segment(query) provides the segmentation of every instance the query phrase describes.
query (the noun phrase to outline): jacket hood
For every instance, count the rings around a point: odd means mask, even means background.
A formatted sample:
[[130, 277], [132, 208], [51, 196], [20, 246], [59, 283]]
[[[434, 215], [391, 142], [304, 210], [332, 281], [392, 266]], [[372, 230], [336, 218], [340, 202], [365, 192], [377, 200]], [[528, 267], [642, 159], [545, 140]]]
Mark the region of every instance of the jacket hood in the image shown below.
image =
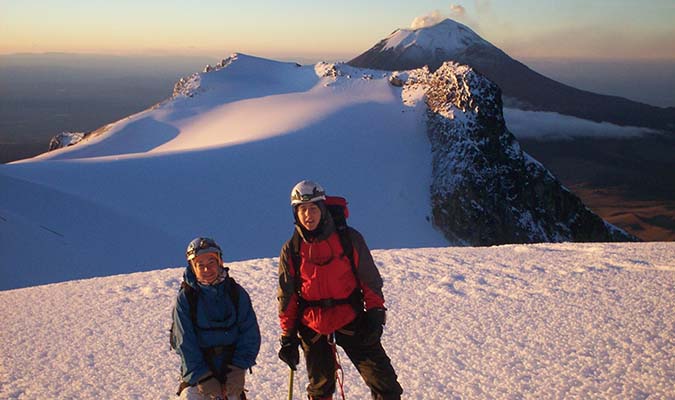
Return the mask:
[[323, 202], [317, 202], [321, 210], [322, 215], [320, 223], [315, 230], [310, 232], [301, 225], [297, 218], [297, 214], [294, 209], [295, 224], [295, 228], [300, 236], [305, 242], [320, 241], [327, 239], [335, 230], [335, 224], [330, 213]]
[[188, 264], [184, 272], [184, 273], [183, 277], [185, 282], [192, 287], [196, 289], [198, 285], [197, 279], [193, 269], [189, 261]]

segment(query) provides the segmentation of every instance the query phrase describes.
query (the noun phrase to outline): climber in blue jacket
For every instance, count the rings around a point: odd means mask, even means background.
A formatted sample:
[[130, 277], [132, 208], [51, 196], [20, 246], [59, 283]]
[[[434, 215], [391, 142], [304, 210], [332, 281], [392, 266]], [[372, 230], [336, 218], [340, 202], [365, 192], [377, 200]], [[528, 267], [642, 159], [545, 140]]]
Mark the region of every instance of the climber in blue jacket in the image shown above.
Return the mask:
[[223, 266], [221, 249], [212, 239], [199, 237], [190, 242], [186, 253], [188, 264], [173, 312], [173, 323], [171, 335], [172, 346], [181, 357], [181, 367], [182, 379], [178, 393], [181, 399], [208, 399], [245, 400], [245, 372], [253, 366], [260, 348], [261, 338], [256, 316], [248, 293], [228, 275], [229, 268]]

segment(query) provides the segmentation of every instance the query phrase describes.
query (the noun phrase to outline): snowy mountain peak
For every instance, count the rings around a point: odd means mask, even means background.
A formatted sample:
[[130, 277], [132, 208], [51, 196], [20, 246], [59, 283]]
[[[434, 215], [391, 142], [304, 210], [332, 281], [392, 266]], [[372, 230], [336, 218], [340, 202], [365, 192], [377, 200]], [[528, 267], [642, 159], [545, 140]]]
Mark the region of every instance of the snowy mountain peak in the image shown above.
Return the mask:
[[[272, 74], [278, 74], [290, 69], [295, 69], [302, 66], [296, 63], [277, 61], [249, 55], [241, 53], [232, 53], [231, 55], [223, 59], [214, 66], [207, 65], [201, 73], [194, 73], [186, 77], [182, 78], [175, 84], [172, 99], [181, 96], [188, 97], [192, 97], [196, 94], [221, 87], [226, 80], [230, 82], [240, 79], [250, 80]], [[223, 74], [224, 70], [228, 70], [226, 74]]]
[[476, 44], [489, 45], [489, 43], [483, 39], [468, 27], [451, 19], [445, 19], [437, 24], [429, 27], [414, 29], [400, 29], [393, 32], [390, 36], [383, 40], [381, 50], [384, 51], [390, 49], [406, 49], [415, 46], [420, 48], [429, 50], [440, 49], [449, 53], [454, 53]]
[[465, 61], [467, 57], [485, 57], [489, 59], [501, 51], [466, 26], [450, 19], [446, 19], [433, 26], [415, 29], [398, 29], [370, 49], [348, 62], [351, 66], [363, 68], [371, 68], [385, 70], [411, 70], [427, 65], [433, 72], [447, 61], [453, 61], [475, 67], [473, 64]]
[[588, 92], [568, 86], [539, 74], [482, 38], [466, 26], [449, 19], [432, 26], [416, 29], [400, 29], [378, 42], [372, 47], [348, 62], [350, 66], [391, 71], [403, 71], [428, 66], [431, 71], [435, 71], [448, 61], [469, 65], [497, 84], [503, 92], [506, 101], [529, 110], [549, 111], [599, 122], [609, 122], [617, 125], [647, 127], [670, 132], [675, 124], [675, 108], [664, 109], [659, 107], [653, 107], [621, 98]]

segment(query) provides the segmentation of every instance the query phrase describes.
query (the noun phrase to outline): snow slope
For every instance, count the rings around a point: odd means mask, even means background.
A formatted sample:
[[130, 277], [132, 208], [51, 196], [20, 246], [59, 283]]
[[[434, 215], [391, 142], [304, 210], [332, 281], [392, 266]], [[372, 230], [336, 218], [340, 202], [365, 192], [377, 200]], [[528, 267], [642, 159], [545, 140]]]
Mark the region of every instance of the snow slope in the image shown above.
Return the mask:
[[[449, 243], [430, 224], [431, 152], [424, 125], [424, 107], [402, 103], [401, 89], [391, 86], [382, 72], [366, 77], [363, 70], [353, 69], [354, 76], [330, 77], [330, 65], [301, 66], [237, 54], [229, 58], [211, 72], [197, 74], [185, 80], [179, 94], [149, 109], [102, 128], [75, 146], [54, 151], [34, 158], [0, 167], [0, 268], [2, 289], [103, 275], [99, 272], [124, 273], [183, 263], [185, 245], [195, 236], [211, 236], [228, 248], [228, 258], [237, 260], [277, 256], [282, 243], [290, 236], [293, 220], [288, 198], [291, 187], [305, 177], [321, 182], [330, 194], [346, 196], [350, 204], [350, 223], [362, 232], [372, 248], [443, 246]], [[29, 269], [16, 271], [15, 265], [30, 265]]]
[[[639, 244], [560, 244], [514, 245], [485, 248], [454, 248], [374, 251], [374, 258], [384, 278], [389, 319], [383, 340], [409, 399], [675, 399], [675, 317], [671, 311], [675, 300], [675, 246], [671, 243], [643, 243]], [[0, 399], [170, 399], [177, 385], [179, 358], [168, 349], [169, 316], [183, 269], [170, 269], [83, 280], [0, 292], [0, 312], [4, 320], [0, 335]], [[267, 258], [231, 263], [232, 274], [250, 292], [263, 334], [262, 348], [252, 375], [247, 375], [250, 399], [286, 399], [288, 371], [276, 357], [278, 333], [275, 298], [277, 259]], [[368, 391], [342, 351], [347, 399], [368, 399]], [[295, 399], [302, 398], [306, 378], [303, 366], [296, 376]]]
[[491, 44], [483, 39], [469, 28], [467, 26], [450, 19], [445, 19], [437, 24], [419, 29], [398, 29], [382, 41], [382, 51], [389, 49], [396, 49], [403, 50], [412, 47], [416, 47], [422, 49], [431, 49], [435, 51], [441, 50], [449, 54], [453, 54], [464, 50], [473, 45], [480, 45], [491, 46]]

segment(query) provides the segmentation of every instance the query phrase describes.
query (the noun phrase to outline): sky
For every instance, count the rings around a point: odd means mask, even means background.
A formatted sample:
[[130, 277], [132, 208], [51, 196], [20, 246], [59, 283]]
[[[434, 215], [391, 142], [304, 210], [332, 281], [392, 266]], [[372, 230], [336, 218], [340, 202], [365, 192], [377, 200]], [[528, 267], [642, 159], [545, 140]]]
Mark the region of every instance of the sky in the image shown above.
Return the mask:
[[482, 36], [514, 57], [532, 58], [630, 59], [675, 60], [675, 3], [671, 0], [653, 0], [638, 3], [625, 0], [603, 0], [590, 2], [578, 0], [554, 1], [525, 0], [493, 1], [489, 0], [453, 1], [418, 0], [414, 1], [344, 0], [338, 3], [303, 0], [288, 1], [170, 0], [120, 0], [113, 2], [102, 0], [0, 0], [0, 54], [17, 53], [67, 52], [117, 54], [168, 54], [201, 55], [219, 58], [234, 51], [279, 59], [322, 60], [348, 59], [363, 52], [398, 28], [408, 28], [450, 17], [466, 24]]

